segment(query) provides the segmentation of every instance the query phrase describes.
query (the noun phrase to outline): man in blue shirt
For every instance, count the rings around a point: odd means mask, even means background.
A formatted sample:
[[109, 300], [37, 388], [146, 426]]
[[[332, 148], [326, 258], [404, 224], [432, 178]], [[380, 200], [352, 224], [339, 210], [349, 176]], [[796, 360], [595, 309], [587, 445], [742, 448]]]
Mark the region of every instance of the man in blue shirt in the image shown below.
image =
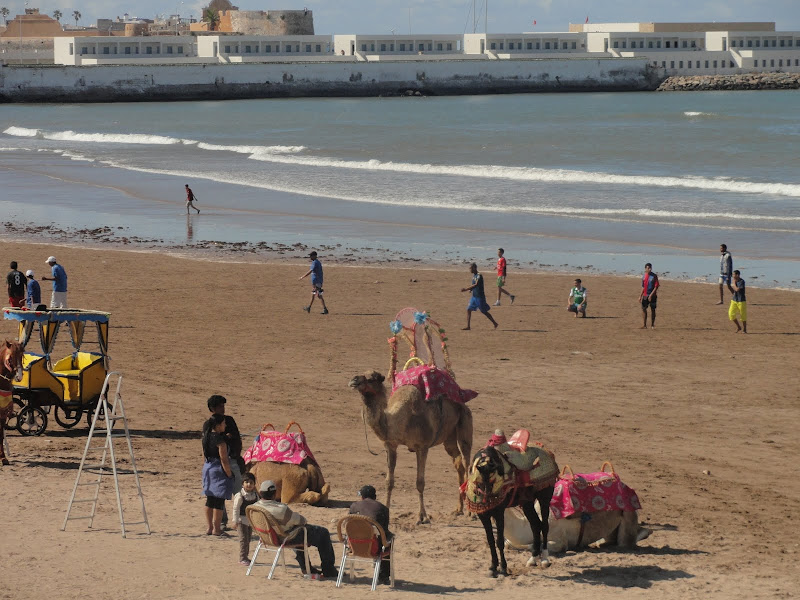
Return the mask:
[[40, 284], [35, 280], [34, 271], [29, 269], [26, 273], [27, 281], [26, 305], [30, 310], [35, 310], [38, 305], [41, 304], [41, 293]]
[[462, 288], [461, 292], [472, 291], [472, 296], [467, 308], [467, 326], [462, 330], [470, 330], [471, 317], [471, 313], [477, 310], [483, 313], [492, 323], [495, 329], [499, 326], [493, 317], [489, 314], [490, 308], [486, 301], [483, 278], [478, 272], [476, 263], [471, 263], [470, 270], [473, 276], [471, 286], [466, 288]]
[[310, 275], [311, 279], [312, 288], [310, 304], [302, 308], [309, 314], [310, 310], [316, 297], [321, 301], [323, 308], [321, 314], [325, 315], [329, 313], [323, 297], [323, 271], [321, 263], [317, 258], [317, 251], [312, 251], [309, 256], [312, 261], [308, 272], [299, 278], [301, 280]]
[[66, 272], [62, 266], [58, 264], [55, 256], [51, 256], [47, 259], [46, 264], [51, 265], [52, 277], [42, 277], [42, 281], [53, 281], [53, 289], [51, 299], [50, 308], [68, 308], [67, 299], [67, 276]]

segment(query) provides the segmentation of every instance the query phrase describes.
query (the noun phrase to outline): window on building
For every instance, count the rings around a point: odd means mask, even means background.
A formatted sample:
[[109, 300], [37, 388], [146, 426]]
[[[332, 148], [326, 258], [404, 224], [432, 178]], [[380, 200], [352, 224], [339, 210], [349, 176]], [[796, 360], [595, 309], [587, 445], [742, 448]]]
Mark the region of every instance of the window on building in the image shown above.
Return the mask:
[[226, 54], [230, 54], [231, 50], [231, 46], [229, 45], [225, 45], [225, 50], [224, 50]]
[[393, 42], [391, 45], [390, 43], [390, 51], [393, 52], [394, 52], [395, 48], [395, 46]]
[[652, 49], [654, 46], [653, 47], [653, 43], [654, 42], [650, 41], [648, 43], [648, 48]]
[[550, 48], [550, 42], [545, 42], [545, 49], [549, 50]]
[[774, 67], [775, 66], [775, 62], [774, 59], [771, 59], [770, 62], [770, 67]]
[[662, 61], [662, 68], [666, 68], [666, 61]]
[[173, 54], [173, 46], [167, 46], [167, 54]]
[[684, 64], [683, 61], [679, 61], [679, 68], [683, 68]]
[[495, 50], [496, 48], [496, 43], [492, 42], [490, 46], [490, 49]]
[[673, 69], [675, 68], [675, 61], [670, 61], [670, 68]]
[[[708, 69], [709, 67], [709, 62], [707, 59], [705, 62], [705, 68]], [[716, 63], [714, 66], [716, 67]]]
[[574, 49], [578, 48], [577, 47], [576, 42], [572, 42], [571, 44], [571, 48]]
[[696, 61], [696, 67], [699, 68], [700, 68], [700, 61]]
[[[800, 59], [795, 59], [795, 67], [800, 66]], [[733, 63], [731, 63], [731, 67], [733, 67]]]
[[783, 40], [780, 40], [780, 47], [784, 47], [785, 45], [785, 40], [781, 39]]
[[272, 52], [272, 48], [271, 44], [266, 44], [264, 48], [264, 52], [266, 53], [270, 53]]
[[418, 44], [418, 51], [424, 51], [424, 45], [425, 44], [422, 43]]
[[661, 48], [661, 42], [659, 39], [656, 43], [656, 47], [659, 48]]
[[[300, 51], [300, 45], [298, 44], [296, 44], [294, 48], [294, 51], [299, 53]], [[373, 47], [374, 49], [374, 44]]]
[[783, 66], [783, 60], [781, 59], [779, 59], [779, 62], [778, 66], [781, 67]]
[[452, 50], [452, 43], [447, 43], [447, 50], [450, 51]]
[[103, 54], [110, 54], [110, 48], [106, 46], [104, 47], [103, 48]]
[[147, 46], [146, 49], [146, 54], [151, 55], [149, 54], [153, 54], [151, 46]]
[[374, 52], [375, 51], [375, 47], [376, 47], [374, 43], [373, 42], [370, 46], [370, 51]]
[[504, 48], [504, 42], [500, 42], [499, 47], [500, 50], [503, 50]]
[[428, 43], [427, 45], [427, 49], [428, 51], [432, 51], [433, 45], [432, 43]]
[[732, 48], [735, 47], [736, 47], [736, 40], [731, 40], [731, 42], [730, 43]]
[[405, 45], [406, 44], [402, 43], [400, 44], [399, 45], [399, 50], [401, 51], [405, 51]]
[[714, 60], [713, 63], [713, 68], [716, 69], [718, 65], [718, 61]]
[[437, 51], [442, 51], [444, 48], [442, 43], [437, 43]]
[[666, 41], [665, 46], [666, 48], [670, 48], [671, 47], [671, 43], [670, 41]]
[[772, 47], [776, 47], [777, 40], [772, 40]]
[[753, 44], [752, 40], [748, 40], [747, 43], [747, 47], [752, 47], [753, 45]]
[[792, 47], [793, 43], [793, 41], [791, 38], [789, 41], [788, 39], [788, 44], [786, 44], [790, 47]]
[[160, 45], [156, 47], [156, 54], [160, 54], [161, 52], [161, 47]]
[[[730, 61], [729, 66], [730, 68], [734, 68], [734, 62], [732, 61]], [[724, 63], [723, 61], [723, 65], [724, 67]]]
[[317, 44], [315, 47], [315, 52], [317, 53], [321, 53], [321, 44]]
[[762, 67], [766, 67], [766, 60], [762, 60]]
[[285, 48], [285, 52], [287, 53], [291, 53], [292, 51], [292, 46], [290, 45], [286, 45]]
[[[182, 54], [184, 53], [184, 49], [183, 46], [178, 46], [177, 49], [178, 54]], [[258, 51], [258, 47], [256, 47], [256, 52]]]
[[541, 49], [541, 45], [540, 42], [536, 42], [535, 47], [536, 50], [540, 50]]
[[624, 41], [622, 43], [622, 47], [624, 50], [627, 46], [627, 43], [628, 42]]
[[562, 42], [562, 49], [564, 50], [568, 49], [568, 46], [567, 42]]
[[137, 56], [140, 52], [140, 50], [138, 46], [136, 47], [135, 48], [135, 54], [137, 54]]
[[124, 52], [124, 54], [129, 55], [131, 54], [131, 48], [129, 47], [125, 47]]
[[697, 41], [693, 40], [691, 42], [691, 46], [692, 48], [696, 48], [697, 47], [696, 42]]
[[69, 54], [71, 57], [74, 53], [74, 45], [75, 44], [71, 43], [69, 45]]
[[531, 42], [527, 42], [527, 48], [528, 50], [532, 50], [533, 48], [533, 44]]
[[614, 41], [613, 44], [613, 48], [617, 49], [618, 47], [619, 49], [619, 43], [618, 41]]
[[381, 43], [380, 48], [381, 52], [385, 52], [387, 48], [386, 44]]
[[756, 40], [756, 47], [760, 47], [761, 45], [761, 40]]
[[362, 44], [361, 46], [361, 50], [364, 52], [368, 51], [367, 50], [367, 46], [366, 44]]
[[685, 39], [682, 43], [682, 47], [684, 48], [687, 48], [688, 44], [686, 40]]

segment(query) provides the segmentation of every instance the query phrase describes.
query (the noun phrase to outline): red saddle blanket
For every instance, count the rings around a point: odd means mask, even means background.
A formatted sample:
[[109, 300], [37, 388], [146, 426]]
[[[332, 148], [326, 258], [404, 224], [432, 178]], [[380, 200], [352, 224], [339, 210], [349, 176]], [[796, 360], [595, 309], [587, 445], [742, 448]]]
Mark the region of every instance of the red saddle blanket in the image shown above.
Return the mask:
[[398, 387], [405, 385], [411, 385], [416, 387], [421, 391], [425, 392], [425, 399], [429, 400], [439, 395], [444, 395], [452, 401], [463, 404], [476, 397], [478, 393], [468, 389], [462, 389], [446, 370], [440, 369], [432, 365], [421, 365], [395, 373], [392, 392], [396, 391]]
[[285, 432], [280, 432], [273, 429], [271, 424], [265, 425], [252, 444], [243, 455], [243, 459], [246, 464], [266, 461], [299, 465], [307, 459], [316, 465], [318, 464], [308, 445], [303, 431], [295, 432], [289, 432], [289, 427], [295, 423], [290, 423]]
[[603, 469], [611, 463], [605, 462], [600, 472], [573, 474], [570, 467], [566, 465], [554, 487], [554, 494], [552, 498], [550, 508], [553, 515], [556, 519], [566, 518], [574, 514], [621, 510], [626, 511], [635, 511], [641, 508], [639, 500], [635, 491], [620, 480], [619, 476], [615, 473], [612, 465], [610, 474]]

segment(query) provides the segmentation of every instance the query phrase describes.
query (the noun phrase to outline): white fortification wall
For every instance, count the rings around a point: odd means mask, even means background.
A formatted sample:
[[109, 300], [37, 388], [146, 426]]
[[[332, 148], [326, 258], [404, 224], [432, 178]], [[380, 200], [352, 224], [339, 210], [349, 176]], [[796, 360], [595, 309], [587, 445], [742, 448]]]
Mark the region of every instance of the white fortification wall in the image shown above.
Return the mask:
[[120, 100], [135, 101], [321, 96], [367, 96], [401, 94], [417, 91], [433, 95], [529, 92], [544, 91], [638, 90], [655, 89], [664, 75], [651, 68], [645, 58], [618, 59], [598, 58], [574, 59], [469, 60], [443, 60], [330, 63], [308, 62], [249, 64], [53, 66], [0, 66], [0, 102], [99, 102]]

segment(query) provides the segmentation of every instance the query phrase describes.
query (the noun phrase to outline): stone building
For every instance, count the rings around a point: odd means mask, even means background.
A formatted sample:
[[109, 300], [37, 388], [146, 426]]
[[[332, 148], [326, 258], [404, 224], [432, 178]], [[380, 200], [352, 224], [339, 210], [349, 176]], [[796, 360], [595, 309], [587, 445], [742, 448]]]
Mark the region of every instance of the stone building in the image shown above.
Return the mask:
[[[309, 10], [283, 10], [261, 11], [228, 10], [219, 12], [219, 22], [214, 30], [221, 33], [238, 33], [246, 35], [288, 36], [305, 35], [314, 35], [313, 13]], [[208, 22], [191, 23], [191, 31], [210, 31]]]
[[65, 33], [60, 23], [48, 15], [40, 13], [38, 8], [26, 8], [24, 15], [18, 15], [13, 19], [8, 22], [5, 31], [0, 32], [0, 38], [51, 38], [75, 34], [69, 33]]

